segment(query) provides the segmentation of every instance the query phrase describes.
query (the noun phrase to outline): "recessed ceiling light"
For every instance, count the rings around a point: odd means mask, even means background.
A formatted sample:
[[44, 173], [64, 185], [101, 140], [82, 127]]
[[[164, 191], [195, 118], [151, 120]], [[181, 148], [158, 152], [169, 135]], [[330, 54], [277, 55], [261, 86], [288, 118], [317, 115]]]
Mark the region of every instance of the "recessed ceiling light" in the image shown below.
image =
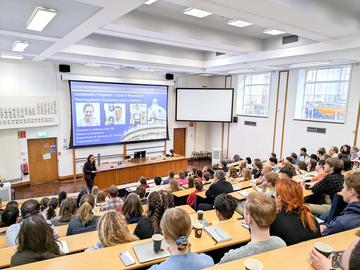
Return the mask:
[[264, 34], [273, 35], [279, 35], [287, 33], [285, 32], [280, 30], [274, 29], [267, 29], [263, 31]]
[[42, 31], [56, 15], [57, 14], [56, 10], [52, 9], [48, 9], [41, 7], [37, 7], [27, 23], [26, 29], [36, 31]]
[[228, 20], [227, 24], [230, 25], [242, 28], [243, 27], [245, 27], [248, 26], [253, 24], [245, 21], [244, 21], [236, 19], [234, 19], [229, 21]]
[[143, 4], [149, 5], [154, 4], [152, 3], [159, 1], [157, 0], [148, 0]]
[[255, 71], [254, 69], [250, 68], [246, 69], [244, 69], [232, 70], [227, 73], [231, 74], [238, 74], [251, 73]]
[[184, 10], [184, 14], [200, 18], [203, 18], [212, 14], [212, 13], [202, 10], [194, 8], [188, 8]]
[[22, 52], [29, 46], [29, 42], [25, 41], [20, 41], [18, 40], [14, 42], [12, 46], [12, 51], [18, 52]]
[[13, 59], [20, 60], [24, 58], [24, 56], [19, 54], [15, 54], [1, 53], [1, 58], [8, 59]]
[[298, 63], [290, 65], [291, 68], [303, 67], [318, 66], [328, 65], [332, 63], [329, 61], [320, 61], [318, 62], [312, 62], [302, 63]]
[[103, 65], [96, 63], [86, 63], [85, 66], [90, 67], [100, 67]]

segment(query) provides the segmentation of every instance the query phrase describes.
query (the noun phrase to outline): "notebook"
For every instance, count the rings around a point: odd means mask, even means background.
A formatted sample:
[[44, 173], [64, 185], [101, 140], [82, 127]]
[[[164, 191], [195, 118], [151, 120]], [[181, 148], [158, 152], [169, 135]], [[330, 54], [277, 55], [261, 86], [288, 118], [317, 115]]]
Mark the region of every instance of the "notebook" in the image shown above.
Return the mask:
[[220, 226], [207, 226], [209, 227], [205, 227], [205, 231], [218, 243], [219, 243], [230, 240], [232, 239], [230, 235], [225, 232]]
[[69, 249], [67, 244], [65, 240], [61, 240], [57, 242], [58, 245], [61, 252], [65, 254], [68, 254], [69, 253]]

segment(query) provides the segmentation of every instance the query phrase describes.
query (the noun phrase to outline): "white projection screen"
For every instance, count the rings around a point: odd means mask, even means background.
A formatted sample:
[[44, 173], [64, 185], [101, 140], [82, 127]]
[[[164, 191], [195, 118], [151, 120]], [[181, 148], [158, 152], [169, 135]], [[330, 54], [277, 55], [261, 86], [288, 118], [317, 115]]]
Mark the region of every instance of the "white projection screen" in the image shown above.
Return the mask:
[[176, 88], [176, 121], [185, 121], [208, 122], [231, 122], [233, 113], [233, 102], [234, 88]]

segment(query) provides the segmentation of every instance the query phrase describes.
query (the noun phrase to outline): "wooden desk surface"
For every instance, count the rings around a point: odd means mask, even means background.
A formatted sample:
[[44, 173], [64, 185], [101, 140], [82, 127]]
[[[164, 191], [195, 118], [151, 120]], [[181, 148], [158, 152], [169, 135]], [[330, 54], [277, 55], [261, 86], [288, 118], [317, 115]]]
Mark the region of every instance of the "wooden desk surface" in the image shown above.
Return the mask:
[[[316, 242], [321, 241], [329, 244], [336, 250], [343, 250], [353, 241], [358, 238], [355, 234], [359, 229], [351, 230], [339, 233], [316, 239], [311, 240], [287, 247], [263, 253], [248, 257], [260, 260], [264, 265], [264, 269], [280, 269], [303, 270], [307, 270], [314, 269], [308, 261], [310, 252]], [[209, 270], [224, 270], [243, 269], [244, 262], [247, 258], [241, 259], [207, 268]]]
[[[250, 181], [244, 181], [242, 182], [238, 182], [240, 183], [233, 184], [234, 189], [236, 188], [240, 188], [240, 190], [242, 189], [246, 189], [252, 186], [253, 183]], [[206, 198], [206, 194], [205, 196], [206, 191], [202, 191], [202, 192], [197, 193], [197, 197], [198, 196], [204, 199]]]
[[[42, 269], [61, 270], [71, 267], [71, 269], [84, 270], [88, 270], [90, 266], [93, 268], [112, 270], [127, 269], [134, 269], [151, 265], [163, 261], [164, 259], [157, 260], [141, 264], [138, 261], [132, 247], [135, 244], [151, 241], [151, 238], [134, 242], [101, 249], [95, 251], [84, 253], [73, 254], [35, 263], [15, 267], [12, 269], [34, 269], [38, 270]], [[195, 238], [193, 231], [189, 238], [192, 245], [191, 248], [193, 252], [204, 252], [242, 243], [249, 241], [250, 237], [248, 230], [244, 229], [241, 225], [239, 220], [233, 220], [235, 221], [219, 224], [223, 229], [232, 236], [231, 240], [216, 244], [214, 240], [206, 233], [203, 233], [202, 238]], [[136, 264], [126, 267], [124, 266], [122, 262], [118, 257], [119, 252], [128, 250], [136, 261]]]
[[[174, 192], [172, 192], [173, 195], [177, 197], [182, 197], [187, 196], [196, 190], [194, 189], [196, 188], [188, 188], [186, 189]], [[209, 184], [205, 184], [204, 187], [205, 189], [209, 187], [211, 185]]]

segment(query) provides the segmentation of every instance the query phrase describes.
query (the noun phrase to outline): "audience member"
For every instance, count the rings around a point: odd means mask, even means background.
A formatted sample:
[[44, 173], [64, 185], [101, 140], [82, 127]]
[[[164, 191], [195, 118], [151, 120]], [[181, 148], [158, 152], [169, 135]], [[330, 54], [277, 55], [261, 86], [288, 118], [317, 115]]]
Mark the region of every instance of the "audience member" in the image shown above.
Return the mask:
[[77, 201], [73, 198], [69, 197], [64, 200], [60, 207], [59, 214], [59, 216], [52, 219], [51, 218], [51, 222], [54, 226], [58, 226], [62, 225], [67, 224], [69, 223], [71, 219], [75, 218], [77, 209], [76, 202]]
[[341, 160], [343, 164], [343, 172], [347, 172], [351, 170], [352, 170], [352, 161], [351, 163], [350, 159], [346, 158], [342, 158]]
[[261, 171], [261, 175], [260, 176], [256, 181], [256, 185], [259, 185], [264, 183], [265, 181], [264, 175], [267, 173], [272, 171], [272, 167], [270, 165], [266, 164], [265, 164], [262, 169]]
[[250, 169], [248, 168], [243, 168], [241, 172], [241, 176], [243, 177], [243, 181], [248, 181], [252, 179], [252, 174]]
[[104, 214], [100, 219], [98, 225], [98, 233], [99, 241], [96, 245], [89, 248], [85, 251], [91, 251], [103, 248], [134, 241], [138, 240], [138, 238], [131, 234], [127, 226], [123, 221], [123, 217], [120, 213], [113, 211], [109, 211]]
[[106, 201], [106, 196], [104, 191], [99, 191], [96, 197], [96, 206], [101, 207], [103, 203], [107, 202]]
[[327, 154], [326, 153], [326, 149], [324, 147], [320, 147], [319, 149], [318, 147], [317, 154], [318, 158], [321, 159], [323, 155]]
[[305, 147], [301, 147], [303, 148], [300, 148], [300, 152], [298, 160], [300, 161], [304, 161], [308, 158], [310, 158], [310, 157], [307, 153], [307, 149]]
[[290, 156], [292, 160], [291, 162], [293, 165], [297, 165], [299, 161], [298, 157], [296, 153], [291, 153]]
[[307, 240], [319, 237], [321, 236], [318, 222], [312, 215], [309, 208], [304, 203], [302, 185], [293, 180], [285, 179], [280, 179], [276, 185], [276, 197], [275, 195], [276, 207], [278, 212], [275, 220], [270, 227], [270, 234], [278, 236], [284, 240], [288, 246], [294, 244]]
[[47, 197], [45, 197], [41, 199], [40, 202], [40, 210], [43, 216], [46, 218], [46, 213], [50, 199]]
[[19, 208], [19, 205], [17, 201], [13, 200], [10, 201], [6, 204], [5, 209], [11, 206], [16, 206], [14, 207]]
[[19, 209], [15, 206], [6, 207], [1, 216], [1, 219], [3, 226], [7, 226], [8, 227], [12, 225], [17, 223], [19, 218]]
[[115, 209], [115, 210], [120, 212], [122, 208], [123, 204], [123, 200], [117, 196], [118, 194], [118, 190], [116, 186], [114, 185], [113, 185], [109, 188], [108, 192], [110, 197], [110, 199], [103, 204], [100, 209], [100, 211], [106, 211]]
[[195, 180], [199, 181], [203, 181], [203, 174], [201, 170], [197, 170], [194, 176]]
[[50, 199], [49, 203], [48, 208], [45, 214], [45, 219], [50, 220], [55, 217], [56, 217], [56, 210], [58, 206], [58, 199], [54, 197]]
[[122, 212], [125, 217], [127, 224], [131, 224], [136, 223], [143, 217], [143, 213], [144, 211], [141, 202], [139, 198], [136, 194], [132, 193], [130, 193], [126, 198], [124, 202], [124, 204], [122, 208]]
[[316, 174], [312, 179], [311, 181], [314, 182], [321, 181], [327, 174], [324, 169], [325, 164], [325, 160], [320, 159], [317, 163], [316, 167], [315, 168]]
[[149, 270], [181, 270], [185, 269], [198, 270], [212, 266], [214, 263], [213, 259], [209, 256], [204, 254], [199, 254], [191, 252], [190, 247], [189, 237], [192, 231], [192, 226], [190, 217], [182, 208], [175, 208], [169, 209], [164, 213], [160, 226], [164, 236], [164, 238], [168, 245], [168, 249], [170, 253], [170, 257], [162, 263], [157, 265], [153, 265]]
[[188, 179], [188, 188], [193, 188], [194, 186], [194, 184], [195, 180], [193, 176], [189, 176]]
[[85, 194], [89, 194], [88, 189], [83, 187], [81, 191], [79, 193], [77, 199], [77, 205], [78, 209], [80, 207], [80, 203], [82, 196], [87, 195]]
[[351, 157], [351, 149], [350, 145], [342, 145], [340, 148], [340, 153], [344, 155], [345, 158], [350, 159]]
[[169, 187], [171, 192], [175, 192], [181, 190], [181, 188], [178, 182], [174, 179], [173, 178], [170, 182], [170, 183]]
[[56, 257], [61, 255], [60, 249], [54, 237], [51, 229], [48, 224], [41, 215], [32, 215], [24, 219], [21, 226], [18, 237], [18, 246], [15, 254], [11, 258], [10, 266], [15, 266], [34, 262], [48, 259]]
[[136, 191], [136, 193], [139, 197], [142, 204], [143, 205], [147, 204], [146, 191], [146, 189], [142, 186], [141, 185], [137, 187], [135, 193]]
[[147, 183], [147, 179], [146, 178], [142, 176], [142, 178], [141, 176], [139, 180], [141, 187], [142, 185], [145, 189], [149, 188], [149, 185]]
[[236, 183], [240, 181], [240, 176], [238, 175], [237, 168], [233, 167], [230, 167], [229, 171], [229, 175], [227, 179], [229, 181], [232, 183]]
[[225, 173], [228, 172], [227, 161], [226, 160], [222, 160], [221, 163], [221, 168]]
[[350, 155], [350, 159], [353, 160], [358, 159], [359, 157], [359, 148], [355, 146], [353, 146], [352, 148], [351, 146]]
[[254, 159], [253, 163], [253, 167], [252, 174], [254, 178], [255, 179], [259, 178], [261, 175], [261, 171], [262, 173], [263, 166], [262, 162], [258, 159]]
[[353, 172], [349, 172], [345, 174], [344, 182], [342, 191], [343, 200], [348, 204], [340, 215], [336, 217], [331, 221], [329, 225], [321, 225], [320, 227], [323, 235], [327, 235], [347, 230], [358, 227], [360, 227], [360, 171], [355, 171]]
[[297, 163], [298, 169], [299, 169], [301, 174], [303, 174], [307, 172], [307, 165], [305, 161], [300, 161]]
[[264, 175], [264, 177], [265, 181], [263, 186], [263, 190], [262, 190], [267, 196], [275, 198], [276, 194], [276, 190], [275, 188], [277, 183], [280, 179], [278, 174], [273, 172], [269, 172]]
[[306, 160], [307, 168], [307, 172], [311, 172], [315, 171], [317, 163], [317, 160], [312, 158]]
[[211, 179], [211, 174], [208, 172], [204, 172], [203, 174], [203, 178], [205, 183], [209, 183]]
[[148, 197], [148, 207], [147, 216], [144, 217], [138, 222], [134, 232], [135, 235], [141, 239], [151, 238], [152, 234], [160, 233], [160, 221], [164, 212], [169, 206], [169, 199], [167, 194], [163, 191], [155, 191], [150, 193]]
[[99, 193], [99, 187], [97, 186], [93, 186], [92, 191], [91, 189], [91, 193], [94, 197], [95, 198], [96, 198], [98, 193]]
[[237, 162], [241, 160], [240, 155], [239, 154], [235, 154], [233, 157], [232, 162]]
[[94, 216], [93, 209], [95, 206], [95, 201], [94, 197], [90, 194], [85, 194], [81, 199], [77, 217], [73, 218], [69, 223], [66, 235], [72, 235], [86, 232], [95, 231], [96, 229], [97, 222], [99, 218], [98, 216]]
[[58, 204], [59, 202], [58, 206], [60, 207], [62, 203], [67, 197], [67, 192], [65, 191], [61, 191], [58, 196]]
[[183, 171], [179, 171], [179, 179], [178, 177], [177, 182], [181, 185], [186, 185], [188, 184], [188, 180], [185, 175], [185, 172]]
[[285, 247], [286, 243], [280, 238], [276, 236], [270, 236], [269, 228], [275, 219], [276, 215], [276, 206], [273, 199], [261, 193], [250, 193], [246, 201], [244, 209], [244, 219], [249, 226], [251, 239], [249, 243], [237, 249], [232, 249], [226, 253], [221, 260], [220, 263], [224, 263], [272, 250], [279, 248]]
[[216, 197], [214, 202], [214, 206], [218, 220], [221, 222], [229, 221], [232, 220], [235, 210], [238, 204], [236, 199], [231, 196], [227, 194], [221, 194]]
[[195, 207], [196, 203], [196, 195], [197, 197], [196, 193], [201, 192], [203, 189], [203, 183], [200, 181], [195, 181], [195, 191], [188, 195], [187, 202], [187, 204], [191, 206], [193, 208]]
[[281, 168], [279, 174], [280, 179], [284, 179], [291, 180], [293, 176], [295, 176], [296, 175], [295, 170], [293, 166], [289, 167], [291, 166], [285, 166]]
[[329, 157], [336, 158], [338, 157], [338, 151], [339, 153], [338, 147], [334, 146], [333, 145], [330, 149], [328, 154], [331, 156]]
[[168, 178], [164, 180], [163, 179], [162, 185], [166, 185], [170, 183], [173, 178], [174, 180], [174, 175], [175, 175], [173, 171], [169, 171], [168, 176]]

